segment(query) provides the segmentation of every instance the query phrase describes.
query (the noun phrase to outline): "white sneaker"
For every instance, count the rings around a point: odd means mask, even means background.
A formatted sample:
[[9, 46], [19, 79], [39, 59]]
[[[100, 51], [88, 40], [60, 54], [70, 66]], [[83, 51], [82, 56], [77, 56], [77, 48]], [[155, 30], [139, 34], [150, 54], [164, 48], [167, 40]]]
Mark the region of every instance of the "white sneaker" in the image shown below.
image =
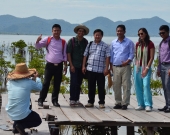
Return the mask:
[[100, 109], [105, 108], [104, 104], [99, 104], [99, 107]]
[[94, 107], [94, 105], [90, 103], [88, 103], [84, 106], [87, 107]]
[[70, 106], [75, 106], [76, 104], [77, 103], [73, 100], [70, 100]]
[[152, 110], [153, 109], [149, 106], [146, 106], [145, 110], [147, 111], [145, 112], [151, 112]]
[[83, 105], [80, 101], [76, 101], [75, 104], [79, 106], [83, 106]]
[[135, 108], [136, 111], [144, 110], [145, 108], [141, 106], [137, 106], [139, 107]]

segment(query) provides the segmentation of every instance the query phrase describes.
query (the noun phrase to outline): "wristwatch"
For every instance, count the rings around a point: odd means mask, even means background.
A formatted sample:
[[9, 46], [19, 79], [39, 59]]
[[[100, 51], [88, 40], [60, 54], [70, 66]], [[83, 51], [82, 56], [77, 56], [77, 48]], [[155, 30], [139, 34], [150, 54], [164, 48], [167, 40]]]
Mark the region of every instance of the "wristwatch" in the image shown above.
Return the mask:
[[146, 65], [146, 69], [149, 69], [148, 65], [147, 67]]

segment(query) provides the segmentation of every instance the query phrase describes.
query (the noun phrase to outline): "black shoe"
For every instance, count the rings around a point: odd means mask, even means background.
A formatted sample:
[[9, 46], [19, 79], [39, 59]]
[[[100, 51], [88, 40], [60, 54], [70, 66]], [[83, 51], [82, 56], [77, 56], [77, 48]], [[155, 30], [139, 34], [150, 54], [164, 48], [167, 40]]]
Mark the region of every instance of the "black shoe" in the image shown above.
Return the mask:
[[43, 102], [39, 101], [38, 100], [38, 105], [42, 107], [43, 107]]
[[53, 101], [53, 106], [58, 107], [60, 107], [60, 104], [59, 103], [55, 101], [54, 103]]
[[19, 133], [17, 129], [15, 128], [12, 129], [13, 134], [15, 134]]
[[28, 135], [28, 133], [26, 133], [24, 129], [20, 124], [16, 124], [15, 128], [17, 129], [20, 134], [21, 135]]
[[169, 107], [165, 106], [161, 109], [157, 109], [160, 111], [164, 111], [168, 109], [168, 108]]
[[170, 108], [166, 108], [168, 109], [164, 110], [165, 113], [170, 113]]
[[123, 105], [122, 108], [122, 110], [127, 110], [127, 105]]
[[122, 105], [118, 104], [117, 104], [112, 108], [115, 109], [121, 109], [122, 107]]

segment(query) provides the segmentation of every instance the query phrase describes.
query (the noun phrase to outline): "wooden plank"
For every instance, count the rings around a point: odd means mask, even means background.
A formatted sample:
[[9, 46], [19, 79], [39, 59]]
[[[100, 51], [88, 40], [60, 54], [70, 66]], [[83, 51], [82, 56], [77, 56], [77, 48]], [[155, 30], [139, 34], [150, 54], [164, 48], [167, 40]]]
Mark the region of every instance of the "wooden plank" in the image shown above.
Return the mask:
[[[84, 106], [79, 106], [75, 107], [72, 107], [79, 115], [81, 117], [87, 122], [90, 123], [101, 123], [102, 121], [97, 118], [87, 110], [86, 110]], [[68, 94], [64, 94], [64, 96], [68, 103], [69, 105], [69, 99], [70, 95]]]
[[2, 96], [2, 107], [6, 107], [7, 103], [8, 103], [8, 95], [6, 94], [1, 94]]
[[[156, 109], [152, 109], [152, 112], [148, 112], [144, 111], [145, 115], [147, 112], [147, 114], [156, 119], [160, 122], [162, 122], [169, 123], [170, 121], [170, 119], [163, 114], [161, 113]], [[137, 100], [133, 97], [132, 96], [133, 100]], [[158, 100], [158, 103], [156, 104], [161, 104]], [[156, 105], [155, 104], [153, 101], [154, 105]], [[153, 100], [154, 102], [154, 97]], [[154, 107], [156, 106], [152, 106]]]
[[155, 98], [159, 100], [164, 103], [165, 106], [165, 97], [163, 96], [152, 96]]
[[[63, 112], [60, 107], [54, 107], [51, 101], [51, 93], [48, 93], [47, 98], [48, 103], [50, 104], [51, 108], [54, 112], [55, 116], [57, 117], [56, 121], [59, 123], [60, 122], [70, 122], [70, 121], [67, 117]], [[63, 95], [58, 95], [61, 96]]]
[[163, 100], [165, 101], [161, 100], [161, 98], [157, 96], [153, 96], [153, 98], [154, 102], [152, 102], [156, 104], [154, 105], [158, 105], [159, 102], [160, 109], [161, 108], [162, 108], [166, 105], [165, 100]]
[[[149, 122], [153, 122], [151, 123], [156, 122], [164, 122], [162, 121], [161, 121], [157, 119], [156, 119], [152, 116], [147, 114], [151, 112], [147, 112], [144, 110], [137, 111], [133, 109], [133, 110], [130, 111], [135, 115], [137, 115], [137, 116], [142, 118], [148, 121]], [[137, 102], [134, 98], [136, 97], [131, 97], [131, 103], [130, 101], [131, 106], [135, 108], [136, 107], [138, 106]]]
[[[153, 107], [156, 108], [163, 108], [162, 104], [160, 102], [157, 98], [153, 98]], [[170, 117], [169, 113], [164, 113], [164, 111], [160, 111], [156, 109], [153, 110], [155, 111], [169, 118], [170, 118]]]
[[37, 128], [36, 126], [37, 132], [35, 131], [34, 130], [31, 134], [30, 130], [31, 129], [28, 129], [24, 130], [30, 134], [28, 135], [50, 135], [49, 128], [48, 127], [48, 123], [46, 121], [42, 120], [41, 126], [40, 124]]
[[0, 135], [13, 135], [12, 132], [13, 131], [4, 131], [0, 129]]
[[40, 109], [39, 111], [37, 104], [39, 103], [35, 102], [36, 97], [35, 99], [34, 94], [35, 93], [31, 93], [31, 97], [32, 105], [32, 110], [38, 113], [42, 119], [43, 115], [41, 111], [40, 113]]
[[62, 111], [67, 117], [70, 121], [71, 122], [76, 122], [85, 123], [85, 121], [71, 108], [64, 97], [62, 96], [64, 95], [60, 95], [59, 98], [59, 100], [60, 104], [61, 102], [60, 107]]
[[[113, 122], [115, 121], [102, 112], [95, 107], [91, 107], [93, 108], [86, 108], [87, 110], [100, 120], [104, 122]], [[83, 104], [87, 104], [87, 99], [88, 101], [87, 95], [83, 94], [80, 95], [80, 100]]]
[[11, 128], [12, 128], [12, 124], [10, 124], [14, 122], [9, 118], [9, 117], [5, 109], [6, 106], [8, 102], [8, 95], [6, 94], [0, 94], [2, 95], [1, 99], [2, 97], [2, 102], [1, 111], [2, 119], [3, 123], [7, 125]]
[[[128, 119], [134, 122], [135, 123], [147, 123], [149, 122], [137, 116], [130, 112], [129, 108], [130, 110], [129, 106], [127, 110], [115, 109], [113, 110], [116, 112], [121, 115], [127, 119]], [[108, 105], [109, 105], [110, 108], [113, 108], [113, 106], [115, 103], [114, 96], [112, 95], [108, 95], [107, 97], [106, 95], [106, 100]]]
[[[49, 114], [55, 116], [55, 114], [53, 110], [52, 110], [50, 106], [50, 109], [45, 109], [42, 107], [38, 106], [38, 103], [34, 101], [31, 102], [35, 104], [36, 104], [37, 107], [42, 114], [42, 117], [43, 119], [46, 118], [47, 114]], [[31, 95], [35, 98], [33, 99], [38, 99], [39, 97], [39, 95], [32, 94], [34, 95]], [[46, 104], [49, 104], [47, 101]]]
[[126, 119], [112, 109], [108, 107], [110, 106], [107, 104], [107, 95], [105, 96], [106, 100], [105, 103], [106, 101], [105, 106], [105, 108], [103, 109], [99, 109], [99, 106], [97, 101], [99, 100], [98, 97], [98, 95], [95, 96], [95, 102], [96, 100], [95, 104], [96, 108], [97, 108], [108, 116], [112, 119], [114, 120], [112, 121], [119, 122], [131, 122], [127, 119]]
[[8, 129], [11, 130], [12, 130], [13, 126], [13, 122], [9, 117], [4, 107], [1, 107], [1, 121], [2, 125], [4, 125], [8, 126]]

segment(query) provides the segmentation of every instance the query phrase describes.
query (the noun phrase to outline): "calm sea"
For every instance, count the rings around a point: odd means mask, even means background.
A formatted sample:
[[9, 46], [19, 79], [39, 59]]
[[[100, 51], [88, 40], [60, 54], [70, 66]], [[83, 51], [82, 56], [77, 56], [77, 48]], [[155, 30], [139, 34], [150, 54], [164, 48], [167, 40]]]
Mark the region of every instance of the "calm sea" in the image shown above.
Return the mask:
[[[11, 44], [11, 43], [22, 39], [23, 40], [27, 43], [30, 44], [30, 43], [34, 43], [36, 40], [38, 36], [39, 35], [0, 35], [0, 45], [4, 43], [7, 44]], [[109, 44], [113, 41], [112, 40], [116, 39], [118, 37], [106, 37], [104, 36], [102, 40], [106, 43]], [[161, 40], [161, 38], [159, 37], [152, 37], [150, 38], [156, 46], [159, 45], [159, 44]], [[138, 37], [126, 37], [130, 39], [135, 43], [138, 41]], [[74, 36], [61, 36], [61, 38], [63, 38], [67, 41]], [[94, 37], [93, 39], [93, 36], [85, 36], [85, 38], [89, 41], [93, 41]], [[45, 37], [48, 35], [43, 35], [43, 37]]]

